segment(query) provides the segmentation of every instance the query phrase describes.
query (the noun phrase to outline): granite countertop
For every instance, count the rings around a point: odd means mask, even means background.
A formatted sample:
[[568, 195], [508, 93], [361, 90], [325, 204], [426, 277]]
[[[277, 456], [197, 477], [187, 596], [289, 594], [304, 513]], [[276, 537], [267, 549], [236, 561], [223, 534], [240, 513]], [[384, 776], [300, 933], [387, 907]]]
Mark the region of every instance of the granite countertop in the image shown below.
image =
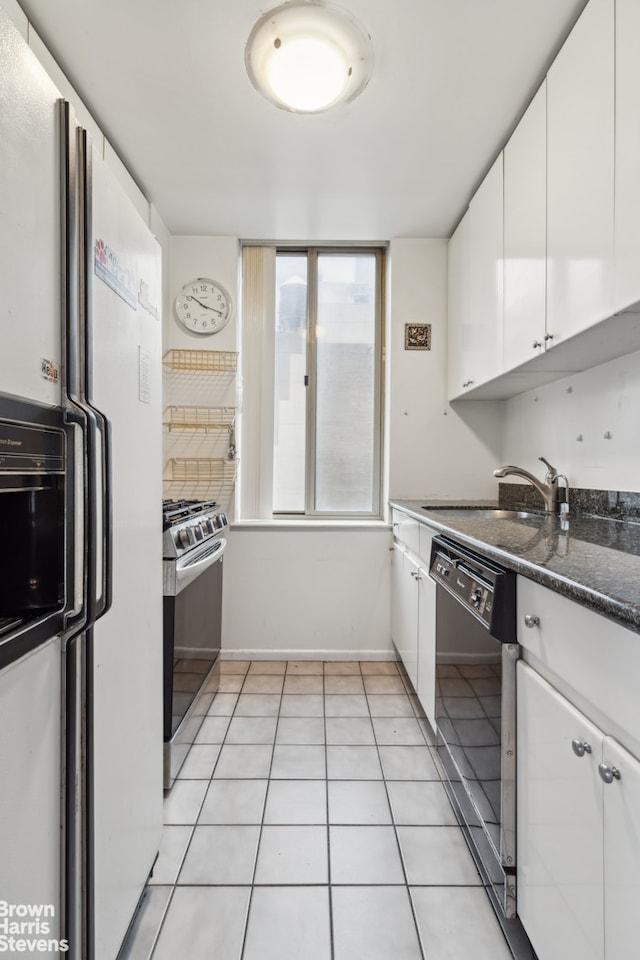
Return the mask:
[[404, 511], [464, 544], [483, 553], [515, 571], [607, 617], [640, 634], [640, 523], [582, 515], [531, 515], [521, 519], [501, 519], [464, 516], [464, 509], [455, 517], [439, 515], [438, 507], [498, 507], [497, 502], [414, 500], [391, 500], [390, 505]]

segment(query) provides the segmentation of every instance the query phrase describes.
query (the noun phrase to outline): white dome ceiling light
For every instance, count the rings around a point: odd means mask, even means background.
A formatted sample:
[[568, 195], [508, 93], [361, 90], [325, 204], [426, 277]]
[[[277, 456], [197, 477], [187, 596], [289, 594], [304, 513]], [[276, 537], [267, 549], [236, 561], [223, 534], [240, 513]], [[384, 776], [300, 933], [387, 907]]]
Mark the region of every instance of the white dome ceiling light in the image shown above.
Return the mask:
[[296, 113], [321, 113], [358, 96], [368, 83], [373, 62], [372, 39], [346, 10], [323, 0], [291, 0], [265, 14], [256, 24], [250, 34], [245, 51], [245, 65], [253, 85], [269, 100], [280, 108]]

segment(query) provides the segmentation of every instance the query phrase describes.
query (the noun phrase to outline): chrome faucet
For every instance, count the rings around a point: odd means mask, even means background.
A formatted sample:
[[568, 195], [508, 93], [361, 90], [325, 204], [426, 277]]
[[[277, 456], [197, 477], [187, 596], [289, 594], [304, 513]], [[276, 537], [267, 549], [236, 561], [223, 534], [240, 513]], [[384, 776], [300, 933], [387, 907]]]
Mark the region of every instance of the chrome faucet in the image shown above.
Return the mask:
[[[568, 482], [566, 476], [559, 474], [555, 467], [551, 466], [544, 457], [537, 458], [547, 466], [547, 472], [543, 481], [541, 481], [525, 469], [511, 465], [506, 465], [493, 471], [494, 477], [500, 478], [512, 475], [521, 477], [533, 485], [542, 497], [545, 505], [545, 512], [556, 513], [561, 510], [561, 503], [566, 502], [568, 508]], [[559, 494], [560, 488], [558, 482], [562, 478], [565, 482], [565, 500], [561, 501]]]

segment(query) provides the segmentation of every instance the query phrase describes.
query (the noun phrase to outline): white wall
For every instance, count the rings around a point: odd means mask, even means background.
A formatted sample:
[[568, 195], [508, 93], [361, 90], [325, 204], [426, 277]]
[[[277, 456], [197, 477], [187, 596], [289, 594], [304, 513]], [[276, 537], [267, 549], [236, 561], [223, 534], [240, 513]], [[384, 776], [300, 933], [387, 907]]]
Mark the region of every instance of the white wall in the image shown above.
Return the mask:
[[293, 528], [273, 527], [248, 524], [231, 530], [224, 561], [223, 654], [224, 658], [355, 659], [386, 659], [394, 656], [390, 639], [390, 532], [385, 525], [360, 529]]
[[[388, 377], [387, 422], [389, 453], [389, 495], [393, 498], [493, 498], [497, 496], [497, 484], [491, 473], [500, 462], [504, 410], [502, 401], [465, 401], [452, 405], [446, 402], [447, 296], [447, 240], [395, 239], [390, 244], [390, 288], [388, 292]], [[432, 323], [432, 345], [430, 351], [404, 350], [405, 323]]]
[[502, 463], [515, 463], [542, 477], [545, 468], [535, 458], [543, 456], [568, 477], [571, 486], [584, 488], [640, 491], [640, 351], [521, 395], [505, 402], [505, 428], [502, 452]]

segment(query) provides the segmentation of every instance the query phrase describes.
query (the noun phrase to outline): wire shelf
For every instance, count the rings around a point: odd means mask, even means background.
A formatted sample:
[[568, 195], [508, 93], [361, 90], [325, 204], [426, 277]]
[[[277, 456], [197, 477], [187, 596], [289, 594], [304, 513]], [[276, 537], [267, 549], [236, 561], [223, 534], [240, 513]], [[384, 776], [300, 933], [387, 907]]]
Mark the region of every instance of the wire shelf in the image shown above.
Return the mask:
[[165, 473], [164, 480], [170, 483], [208, 484], [226, 484], [234, 482], [237, 468], [237, 460], [224, 458], [189, 458], [173, 457], [168, 460], [165, 466]]
[[163, 357], [163, 365], [171, 370], [194, 371], [212, 373], [235, 373], [237, 369], [237, 353], [230, 351], [171, 349], [166, 352]]
[[235, 408], [222, 406], [212, 407], [194, 405], [190, 406], [171, 405], [166, 408], [163, 415], [163, 424], [170, 432], [177, 431], [202, 431], [206, 432], [212, 431], [231, 430], [235, 422]]

